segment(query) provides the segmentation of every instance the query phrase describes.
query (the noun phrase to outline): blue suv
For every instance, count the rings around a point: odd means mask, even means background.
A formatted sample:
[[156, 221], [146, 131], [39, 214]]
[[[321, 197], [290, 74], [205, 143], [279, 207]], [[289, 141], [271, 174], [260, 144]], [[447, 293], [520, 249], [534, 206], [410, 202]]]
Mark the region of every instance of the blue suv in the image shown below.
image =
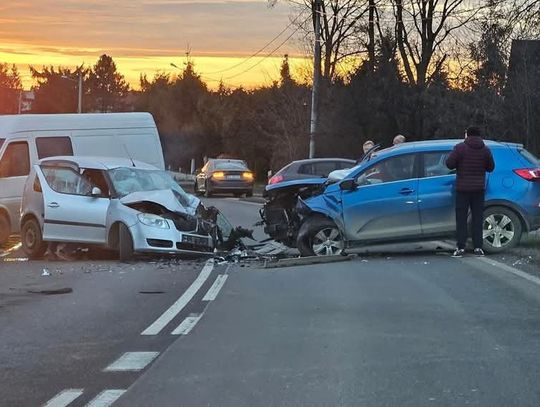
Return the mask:
[[[438, 140], [407, 143], [379, 151], [372, 152], [370, 156], [352, 169], [336, 171], [327, 179], [296, 180], [267, 186], [268, 201], [260, 211], [266, 233], [276, 240], [298, 249], [302, 255], [338, 255], [347, 248], [369, 244], [453, 238], [455, 234], [455, 172], [448, 169], [445, 164], [448, 155], [460, 140]], [[499, 252], [518, 244], [523, 233], [540, 228], [540, 161], [520, 144], [486, 141], [493, 154], [496, 166], [495, 171], [487, 176], [486, 197], [483, 227], [484, 247], [487, 252]]]

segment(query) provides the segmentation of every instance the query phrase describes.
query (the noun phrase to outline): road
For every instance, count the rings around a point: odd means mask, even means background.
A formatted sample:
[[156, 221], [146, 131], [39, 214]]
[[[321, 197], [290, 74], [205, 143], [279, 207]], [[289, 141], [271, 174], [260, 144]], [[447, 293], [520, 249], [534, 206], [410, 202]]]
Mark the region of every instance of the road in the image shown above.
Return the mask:
[[[123, 266], [113, 261], [63, 263], [11, 261], [0, 263], [0, 406], [86, 406], [224, 406], [540, 406], [540, 391], [536, 385], [540, 374], [540, 279], [490, 259], [451, 259], [447, 253], [435, 250], [440, 243], [365, 249], [354, 261], [273, 269], [244, 267], [240, 264], [211, 265], [204, 262], [140, 262]], [[213, 199], [206, 202], [220, 207], [233, 224], [249, 226], [258, 220], [256, 204], [230, 199]], [[51, 296], [27, 291], [70, 288], [73, 292]], [[17, 252], [7, 257], [17, 261]], [[42, 277], [44, 267], [51, 275]], [[257, 228], [256, 238], [264, 237]]]

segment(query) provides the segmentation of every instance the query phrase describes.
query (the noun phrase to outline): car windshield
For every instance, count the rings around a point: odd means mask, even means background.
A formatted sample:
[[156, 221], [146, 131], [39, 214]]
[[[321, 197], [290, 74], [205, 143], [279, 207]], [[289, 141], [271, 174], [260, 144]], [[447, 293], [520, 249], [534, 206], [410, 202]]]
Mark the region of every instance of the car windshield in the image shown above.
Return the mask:
[[245, 170], [247, 169], [246, 164], [240, 161], [216, 161], [213, 167], [217, 170]]
[[118, 196], [122, 197], [135, 192], [147, 191], [164, 190], [169, 189], [174, 191], [181, 204], [186, 207], [190, 205], [193, 197], [185, 192], [183, 189], [167, 172], [158, 170], [150, 170], [127, 167], [122, 167], [109, 170], [108, 174], [114, 188]]

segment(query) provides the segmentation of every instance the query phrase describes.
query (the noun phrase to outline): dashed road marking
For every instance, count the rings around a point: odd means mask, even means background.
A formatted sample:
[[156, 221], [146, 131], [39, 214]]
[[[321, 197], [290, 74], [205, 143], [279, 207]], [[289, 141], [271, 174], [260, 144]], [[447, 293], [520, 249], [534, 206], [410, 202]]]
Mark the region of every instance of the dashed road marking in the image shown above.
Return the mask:
[[174, 331], [173, 329], [172, 335], [186, 335], [190, 333], [190, 332], [195, 326], [201, 318], [202, 318], [203, 314], [199, 314], [199, 315], [190, 316], [184, 319], [180, 324]]
[[75, 400], [83, 394], [84, 389], [66, 389], [57, 394], [57, 395], [48, 401], [43, 407], [65, 407]]
[[126, 352], [119, 358], [114, 362], [104, 369], [105, 372], [128, 371], [138, 371], [142, 370], [156, 358], [159, 354], [159, 352]]
[[123, 389], [109, 389], [102, 392], [86, 405], [86, 407], [109, 407], [127, 391]]
[[216, 298], [228, 277], [228, 275], [224, 274], [220, 274], [222, 275], [218, 275], [218, 276], [213, 284], [205, 295], [202, 300], [205, 301], [212, 301]]
[[140, 334], [143, 335], [158, 335], [164, 327], [174, 319], [191, 300], [209, 277], [213, 268], [213, 260], [208, 260], [197, 278], [175, 303], [168, 309], [155, 321]]

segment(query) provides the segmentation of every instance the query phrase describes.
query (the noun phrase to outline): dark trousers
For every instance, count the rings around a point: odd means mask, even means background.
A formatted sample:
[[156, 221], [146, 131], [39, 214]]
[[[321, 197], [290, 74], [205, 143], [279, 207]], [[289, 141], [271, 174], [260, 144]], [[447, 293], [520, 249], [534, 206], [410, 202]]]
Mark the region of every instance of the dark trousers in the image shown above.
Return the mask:
[[472, 236], [474, 248], [483, 248], [483, 221], [484, 199], [484, 191], [470, 192], [457, 192], [456, 194], [456, 218], [457, 240], [457, 247], [460, 249], [465, 249], [468, 233], [468, 213], [470, 208], [472, 216]]

